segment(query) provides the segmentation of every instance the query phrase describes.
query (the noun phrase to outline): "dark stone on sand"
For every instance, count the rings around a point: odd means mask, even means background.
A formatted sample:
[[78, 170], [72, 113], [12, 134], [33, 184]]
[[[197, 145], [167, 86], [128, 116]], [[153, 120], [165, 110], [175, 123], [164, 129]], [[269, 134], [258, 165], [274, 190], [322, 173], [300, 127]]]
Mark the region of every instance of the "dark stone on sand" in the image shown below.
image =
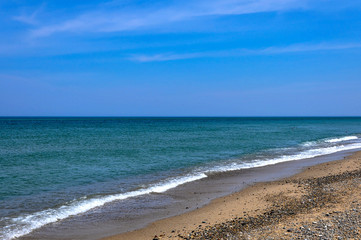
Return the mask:
[[[321, 208], [329, 204], [336, 203], [337, 199], [335, 193], [335, 189], [330, 187], [332, 183], [345, 184], [347, 185], [347, 181], [354, 181], [361, 185], [361, 170], [357, 170], [352, 172], [346, 172], [336, 175], [308, 179], [292, 180], [287, 180], [288, 183], [293, 183], [303, 187], [306, 193], [301, 198], [274, 204], [269, 210], [254, 217], [246, 216], [233, 219], [222, 223], [204, 227], [195, 231], [187, 236], [188, 239], [245, 239], [240, 236], [244, 233], [249, 237], [249, 233], [253, 231], [262, 231], [279, 222], [284, 221], [294, 215], [308, 213], [312, 210]], [[329, 218], [312, 222], [306, 222], [296, 231], [292, 228], [284, 228], [287, 232], [288, 237], [291, 239], [361, 239], [359, 231], [361, 224], [361, 206], [358, 204], [350, 209], [343, 211], [326, 212], [322, 213]], [[344, 235], [344, 238], [339, 237]]]

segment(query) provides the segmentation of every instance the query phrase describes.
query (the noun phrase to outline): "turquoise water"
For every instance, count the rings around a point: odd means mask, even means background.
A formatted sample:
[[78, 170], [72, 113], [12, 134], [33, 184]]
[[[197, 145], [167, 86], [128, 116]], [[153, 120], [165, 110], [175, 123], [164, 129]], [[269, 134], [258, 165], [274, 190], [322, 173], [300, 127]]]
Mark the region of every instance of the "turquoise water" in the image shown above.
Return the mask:
[[0, 237], [6, 239], [24, 235], [46, 224], [61, 220], [75, 214], [79, 214], [108, 202], [119, 200], [152, 192], [162, 192], [184, 183], [207, 177], [208, 173], [254, 167], [327, 154], [349, 149], [361, 148], [361, 118], [0, 118]]

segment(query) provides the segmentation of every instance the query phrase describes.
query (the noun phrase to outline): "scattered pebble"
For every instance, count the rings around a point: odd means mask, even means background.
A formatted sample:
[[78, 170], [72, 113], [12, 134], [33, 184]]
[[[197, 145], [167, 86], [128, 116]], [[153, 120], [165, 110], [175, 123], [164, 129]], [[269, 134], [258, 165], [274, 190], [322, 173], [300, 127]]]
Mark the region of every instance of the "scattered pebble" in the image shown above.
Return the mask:
[[[361, 239], [361, 204], [354, 199], [350, 208], [343, 211], [331, 211], [325, 208], [336, 204], [346, 196], [344, 192], [348, 190], [351, 191], [351, 185], [361, 187], [361, 170], [350, 172], [346, 172], [336, 175], [331, 175], [324, 177], [288, 181], [285, 183], [294, 183], [299, 188], [303, 188], [306, 190], [300, 199], [296, 198], [285, 200], [275, 201], [272, 207], [265, 212], [261, 213], [255, 217], [248, 216], [238, 217], [222, 223], [209, 226], [198, 225], [200, 227], [181, 238], [185, 239], [219, 239], [230, 240], [253, 239], [320, 239]], [[306, 214], [315, 209], [321, 211], [324, 207], [326, 211], [322, 213], [320, 219], [307, 222], [300, 222], [292, 223], [291, 219], [295, 218], [299, 214]], [[275, 231], [275, 227], [279, 224], [283, 225], [283, 233]], [[345, 191], [337, 191], [342, 188]]]

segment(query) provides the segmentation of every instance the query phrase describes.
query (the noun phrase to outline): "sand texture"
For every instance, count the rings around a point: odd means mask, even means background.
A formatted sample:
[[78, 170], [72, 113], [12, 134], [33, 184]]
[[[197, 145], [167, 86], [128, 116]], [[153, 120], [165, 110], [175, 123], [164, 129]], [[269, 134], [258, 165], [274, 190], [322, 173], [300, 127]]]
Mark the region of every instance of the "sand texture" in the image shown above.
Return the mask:
[[307, 168], [303, 172], [292, 177], [272, 182], [258, 183], [243, 190], [225, 197], [216, 199], [206, 206], [184, 214], [154, 222], [142, 229], [106, 238], [103, 240], [154, 239], [361, 239], [361, 152], [358, 152], [342, 160], [325, 163]]

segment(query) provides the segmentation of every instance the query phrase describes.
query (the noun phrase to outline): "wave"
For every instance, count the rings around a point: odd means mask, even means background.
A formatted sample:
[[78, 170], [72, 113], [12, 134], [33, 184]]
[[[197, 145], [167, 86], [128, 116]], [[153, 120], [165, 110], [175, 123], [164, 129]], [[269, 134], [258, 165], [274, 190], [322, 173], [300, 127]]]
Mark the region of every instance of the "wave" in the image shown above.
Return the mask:
[[[277, 157], [262, 159], [258, 159], [247, 162], [243, 162], [239, 161], [221, 165], [196, 170], [191, 173], [186, 175], [164, 180], [158, 183], [149, 185], [148, 187], [124, 193], [106, 196], [100, 196], [89, 199], [85, 198], [75, 200], [55, 209], [47, 209], [42, 211], [13, 218], [4, 218], [0, 221], [6, 220], [9, 224], [3, 228], [3, 235], [0, 234], [0, 237], [5, 240], [9, 240], [15, 238], [28, 234], [34, 230], [50, 223], [53, 223], [72, 216], [84, 213], [95, 208], [111, 202], [152, 193], [161, 193], [188, 182], [192, 182], [207, 177], [207, 174], [218, 172], [224, 172], [272, 165], [283, 162], [292, 161], [316, 157], [331, 154], [336, 152], [361, 148], [361, 142], [355, 143], [349, 143], [345, 145], [338, 145], [334, 146], [334, 144], [342, 144], [343, 141], [356, 140], [358, 136], [348, 136], [339, 138], [327, 139], [319, 141], [306, 142], [300, 145], [307, 148], [314, 147], [311, 149], [303, 150], [295, 154], [285, 154]], [[327, 146], [324, 145], [328, 142]]]
[[307, 141], [309, 142], [305, 142], [301, 144], [301, 146], [306, 147], [311, 147], [317, 145], [317, 141]]
[[347, 137], [335, 138], [326, 140], [326, 142], [331, 143], [335, 143], [344, 141], [355, 140], [359, 138], [356, 136], [345, 136]]
[[179, 177], [171, 179], [152, 185], [147, 188], [129, 192], [107, 196], [99, 197], [91, 199], [86, 199], [73, 201], [56, 209], [49, 209], [34, 213], [17, 217], [12, 219], [8, 218], [1, 219], [12, 223], [4, 227], [4, 236], [0, 235], [4, 240], [8, 240], [28, 234], [34, 230], [39, 228], [47, 224], [59, 221], [66, 218], [86, 212], [97, 207], [100, 207], [107, 203], [119, 200], [123, 200], [131, 197], [135, 197], [146, 194], [155, 193], [161, 193], [185, 183], [194, 181], [208, 177], [203, 173], [197, 173], [199, 174]]
[[252, 162], [242, 163], [233, 163], [226, 166], [217, 166], [207, 171], [211, 173], [214, 172], [223, 172], [239, 170], [266, 166], [284, 162], [292, 161], [311, 158], [317, 157], [334, 153], [342, 151], [357, 149], [361, 148], [361, 143], [354, 143], [356, 144], [342, 145], [312, 149], [311, 149], [300, 152], [296, 154], [288, 155], [283, 155], [278, 157], [272, 158], [253, 160]]
[[301, 146], [306, 147], [312, 147], [321, 143], [337, 143], [346, 142], [352, 140], [356, 140], [360, 138], [357, 136], [343, 136], [345, 137], [333, 138], [329, 138], [323, 139], [316, 141], [308, 141], [301, 144]]

